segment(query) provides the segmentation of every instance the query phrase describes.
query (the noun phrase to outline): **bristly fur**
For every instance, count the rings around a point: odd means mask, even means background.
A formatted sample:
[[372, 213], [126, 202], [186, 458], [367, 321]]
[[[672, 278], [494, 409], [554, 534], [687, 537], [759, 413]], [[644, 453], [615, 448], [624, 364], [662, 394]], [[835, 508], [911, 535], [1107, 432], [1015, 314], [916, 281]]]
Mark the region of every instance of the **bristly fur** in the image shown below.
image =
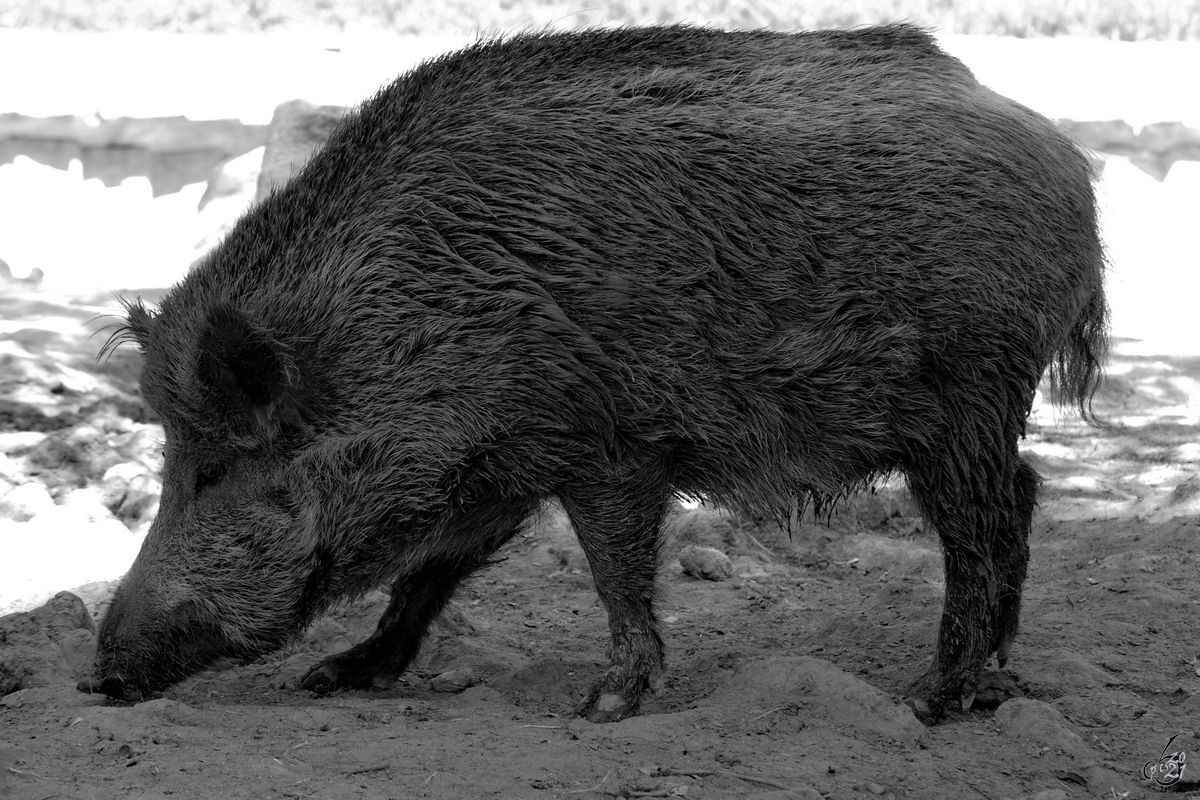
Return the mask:
[[124, 315], [107, 314], [97, 316], [94, 320], [109, 318], [114, 320], [97, 330], [97, 333], [108, 331], [109, 334], [97, 354], [97, 361], [106, 361], [118, 347], [127, 344], [137, 345], [138, 339], [133, 320], [139, 318], [143, 314], [147, 313], [139, 298], [131, 300], [123, 297], [116, 297], [118, 301], [125, 311]]
[[[953, 705], [992, 650], [1005, 659], [1015, 634], [1038, 476], [1016, 450], [1040, 377], [1049, 366], [1055, 401], [1075, 404], [1088, 419], [1108, 340], [1101, 246], [1087, 159], [1051, 122], [982, 86], [922, 30], [906, 26], [793, 34], [672, 27], [523, 35], [483, 42], [419, 66], [350, 113], [299, 175], [248, 213], [152, 314], [136, 301], [104, 351], [133, 338], [145, 354], [142, 393], [163, 418], [168, 440], [162, 512], [101, 633], [101, 669], [143, 688], [161, 683], [154, 660], [120, 659], [130, 639], [170, 642], [181, 627], [208, 636], [198, 654], [271, 648], [332, 601], [391, 581], [393, 600], [372, 639], [320, 665], [304, 682], [311, 689], [367, 684], [402, 670], [456, 583], [486, 562], [547, 496], [560, 497], [579, 535], [612, 624], [614, 664], [584, 704], [595, 719], [626, 715], [661, 672], [662, 646], [652, 614], [662, 521], [674, 492], [698, 496], [758, 518], [788, 519], [797, 497], [818, 507], [899, 471], [946, 550], [947, 594], [936, 661], [913, 691], [933, 711]], [[164, 673], [197, 666], [165, 657]]]

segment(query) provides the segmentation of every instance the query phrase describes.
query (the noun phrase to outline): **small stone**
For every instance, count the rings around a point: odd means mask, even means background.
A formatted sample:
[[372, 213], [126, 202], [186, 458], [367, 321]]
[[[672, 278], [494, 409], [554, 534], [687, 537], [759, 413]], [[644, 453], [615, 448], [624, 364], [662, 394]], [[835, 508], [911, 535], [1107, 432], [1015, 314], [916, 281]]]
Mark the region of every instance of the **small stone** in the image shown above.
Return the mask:
[[726, 554], [713, 548], [690, 545], [681, 550], [679, 557], [679, 562], [685, 574], [695, 577], [713, 581], [722, 581], [731, 578], [733, 574], [732, 562]]
[[475, 679], [472, 669], [461, 669], [443, 672], [432, 679], [431, 686], [434, 691], [446, 693], [458, 693], [474, 685]]
[[874, 782], [869, 782], [866, 785], [866, 790], [875, 795], [882, 795], [886, 790], [884, 786]]

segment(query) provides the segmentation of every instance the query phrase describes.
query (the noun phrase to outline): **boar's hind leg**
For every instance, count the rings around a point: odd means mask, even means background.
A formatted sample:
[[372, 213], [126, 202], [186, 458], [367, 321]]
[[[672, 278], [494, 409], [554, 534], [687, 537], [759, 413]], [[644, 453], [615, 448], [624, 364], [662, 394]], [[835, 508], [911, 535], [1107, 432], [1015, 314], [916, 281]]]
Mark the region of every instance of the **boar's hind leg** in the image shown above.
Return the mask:
[[[944, 552], [945, 596], [933, 665], [909, 688], [908, 702], [919, 715], [928, 720], [939, 719], [947, 710], [968, 707], [973, 700], [976, 683], [991, 651], [1006, 659], [1017, 630], [1021, 591], [1028, 561], [1028, 537], [1038, 482], [1037, 473], [1018, 457], [1014, 443], [1001, 454], [971, 453], [968, 458], [955, 457], [950, 447], [934, 461], [909, 472], [909, 486], [928, 520], [938, 532]], [[958, 473], [957, 467], [972, 464], [972, 474]]]
[[607, 469], [605, 475], [587, 485], [570, 486], [559, 493], [589, 563], [596, 588], [608, 615], [611, 638], [611, 665], [575, 711], [593, 722], [612, 722], [637, 713], [643, 689], [660, 690], [663, 666], [663, 646], [654, 613], [655, 582], [660, 556], [660, 531], [672, 494], [663, 465], [657, 462], [634, 468]]

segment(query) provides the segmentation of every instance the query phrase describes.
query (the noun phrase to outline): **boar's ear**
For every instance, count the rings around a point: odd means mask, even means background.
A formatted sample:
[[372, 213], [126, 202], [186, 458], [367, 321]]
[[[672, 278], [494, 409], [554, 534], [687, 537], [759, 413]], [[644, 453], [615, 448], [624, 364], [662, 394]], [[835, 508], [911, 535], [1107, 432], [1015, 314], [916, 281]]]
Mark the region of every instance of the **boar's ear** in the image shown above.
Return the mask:
[[246, 406], [261, 407], [277, 399], [285, 387], [287, 381], [283, 353], [267, 333], [257, 328], [238, 310], [222, 303], [209, 312], [199, 337], [197, 376], [202, 386], [209, 391], [211, 398], [223, 406], [222, 411], [235, 413]]

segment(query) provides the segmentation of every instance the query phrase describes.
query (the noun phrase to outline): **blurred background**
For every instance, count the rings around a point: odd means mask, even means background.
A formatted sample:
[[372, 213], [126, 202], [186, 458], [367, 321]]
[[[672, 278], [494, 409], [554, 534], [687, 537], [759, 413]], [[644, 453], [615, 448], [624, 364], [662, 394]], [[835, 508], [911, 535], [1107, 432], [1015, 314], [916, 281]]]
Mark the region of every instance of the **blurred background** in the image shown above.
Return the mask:
[[[927, 26], [989, 86], [1051, 117], [1074, 125], [1082, 143], [1100, 151], [1106, 163], [1099, 187], [1114, 270], [1115, 319], [1121, 336], [1178, 341], [1190, 327], [1184, 296], [1192, 293], [1199, 189], [1196, 177], [1200, 148], [1200, 0], [552, 0], [136, 0], [10, 0], [0, 6], [0, 244], [0, 259], [12, 275], [51, 290], [91, 294], [171, 285], [249, 203], [250, 194], [229, 190], [214, 199], [216, 167], [261, 145], [276, 105], [299, 97], [318, 104], [352, 105], [421, 60], [462, 46], [479, 36], [532, 29], [681, 22], [732, 28], [842, 27], [904, 20]], [[162, 161], [165, 157], [192, 165], [164, 183]], [[233, 135], [239, 143], [198, 156], [213, 140]], [[223, 129], [161, 122], [169, 118], [228, 125]], [[255, 164], [237, 164], [245, 180]]]
[[1200, 5], [1194, 0], [633, 0], [618, 2], [567, 0], [325, 0], [148, 0], [115, 3], [110, 0], [10, 0], [0, 12], [0, 27], [72, 31], [140, 30], [191, 33], [268, 32], [303, 28], [345, 31], [359, 29], [412, 35], [498, 33], [529, 27], [573, 28], [600, 25], [635, 25], [684, 21], [727, 28], [772, 28], [785, 30], [863, 25], [904, 20], [954, 33], [1024, 37], [1074, 35], [1119, 40], [1195, 40], [1200, 37]]

